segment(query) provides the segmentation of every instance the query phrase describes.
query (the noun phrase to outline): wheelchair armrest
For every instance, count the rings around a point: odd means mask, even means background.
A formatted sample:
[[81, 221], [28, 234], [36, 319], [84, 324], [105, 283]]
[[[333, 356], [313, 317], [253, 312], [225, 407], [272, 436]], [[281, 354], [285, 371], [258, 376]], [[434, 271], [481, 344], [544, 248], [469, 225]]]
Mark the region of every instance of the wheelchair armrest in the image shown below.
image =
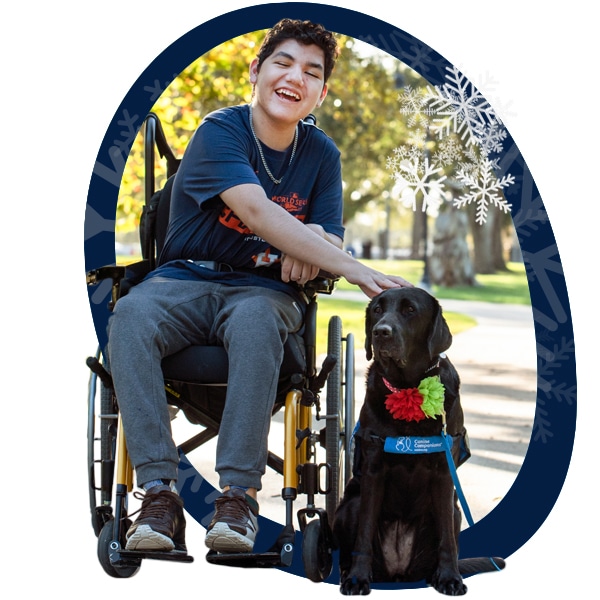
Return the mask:
[[310, 295], [317, 293], [320, 294], [332, 294], [335, 289], [335, 285], [340, 278], [340, 276], [334, 274], [320, 269], [318, 276], [304, 285], [304, 290]]
[[147, 258], [142, 260], [125, 266], [121, 265], [107, 265], [87, 272], [86, 277], [87, 286], [96, 285], [102, 281], [108, 279], [112, 280], [112, 293], [109, 307], [111, 311], [118, 298], [126, 294], [131, 288], [142, 280], [151, 271], [150, 262]]
[[88, 286], [96, 285], [102, 281], [108, 279], [112, 279], [112, 288], [111, 299], [108, 305], [110, 310], [112, 310], [120, 295], [121, 282], [125, 278], [126, 270], [125, 266], [108, 265], [87, 272], [86, 277], [86, 282]]
[[86, 281], [87, 285], [95, 285], [106, 279], [112, 279], [114, 283], [122, 280], [125, 276], [126, 270], [125, 266], [108, 265], [87, 272], [86, 277]]

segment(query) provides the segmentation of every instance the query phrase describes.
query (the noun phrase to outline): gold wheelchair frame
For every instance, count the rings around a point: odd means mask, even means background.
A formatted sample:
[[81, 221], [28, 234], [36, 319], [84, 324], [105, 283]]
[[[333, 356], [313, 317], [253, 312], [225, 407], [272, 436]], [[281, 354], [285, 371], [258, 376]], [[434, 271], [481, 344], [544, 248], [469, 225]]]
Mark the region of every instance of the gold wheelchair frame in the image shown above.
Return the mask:
[[[330, 525], [352, 468], [351, 434], [354, 424], [354, 339], [352, 333], [343, 337], [341, 318], [333, 315], [328, 324], [327, 355], [318, 374], [316, 367], [316, 315], [318, 294], [333, 294], [336, 277], [325, 274], [306, 286], [304, 291], [308, 300], [303, 336], [304, 348], [303, 371], [292, 369], [278, 397], [274, 413], [283, 409], [284, 431], [283, 460], [269, 450], [268, 465], [283, 476], [282, 498], [285, 504], [285, 525], [271, 547], [251, 553], [226, 555], [209, 552], [205, 558], [211, 563], [245, 567], [284, 567], [315, 581], [324, 581], [331, 574], [335, 544]], [[170, 552], [144, 552], [124, 550], [125, 533], [129, 527], [128, 504], [134, 485], [133, 472], [110, 375], [104, 363], [101, 348], [86, 362], [91, 371], [88, 392], [88, 471], [90, 506], [93, 528], [98, 540], [98, 559], [105, 572], [112, 577], [126, 578], [136, 574], [144, 558], [192, 563], [193, 559], [186, 550], [176, 549]], [[155, 267], [157, 239], [156, 223], [148, 219], [157, 209], [160, 194], [155, 189], [154, 167], [156, 149], [166, 161], [168, 178], [176, 172], [178, 164], [166, 140], [158, 117], [151, 112], [144, 121], [146, 221], [142, 232], [142, 261], [131, 266], [104, 266], [87, 272], [87, 285], [94, 286], [106, 280], [112, 280], [110, 307], [114, 306], [131, 274], [138, 275], [137, 271], [148, 272]], [[206, 384], [165, 376], [165, 392], [167, 401], [182, 411], [191, 422], [205, 427], [203, 431], [179, 445], [183, 465], [189, 466], [186, 455], [216, 436], [219, 428], [217, 403], [209, 395], [215, 392], [222, 394], [224, 383]], [[299, 533], [294, 526], [294, 503], [300, 493], [306, 495], [306, 506], [297, 511]], [[320, 392], [326, 384], [326, 412], [321, 414]], [[317, 446], [325, 448], [325, 463], [317, 463]], [[201, 389], [210, 397], [196, 400], [193, 393]], [[316, 496], [325, 495], [325, 508], [317, 506]], [[186, 513], [195, 504], [202, 504], [184, 498]], [[299, 544], [302, 549], [300, 562], [294, 550]], [[201, 522], [208, 516], [205, 512], [195, 517]], [[314, 428], [320, 420], [325, 425], [317, 432]], [[163, 361], [163, 372], [169, 370]]]

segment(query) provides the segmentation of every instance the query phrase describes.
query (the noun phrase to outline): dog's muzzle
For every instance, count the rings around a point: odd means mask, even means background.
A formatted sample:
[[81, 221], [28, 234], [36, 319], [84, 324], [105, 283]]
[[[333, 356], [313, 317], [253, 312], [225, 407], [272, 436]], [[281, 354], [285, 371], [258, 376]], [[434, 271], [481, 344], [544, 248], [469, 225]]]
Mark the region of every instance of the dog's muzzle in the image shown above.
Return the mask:
[[372, 328], [372, 345], [375, 358], [379, 360], [386, 359], [390, 359], [402, 366], [406, 362], [403, 357], [402, 348], [398, 335], [394, 334], [393, 328], [388, 323], [379, 323]]

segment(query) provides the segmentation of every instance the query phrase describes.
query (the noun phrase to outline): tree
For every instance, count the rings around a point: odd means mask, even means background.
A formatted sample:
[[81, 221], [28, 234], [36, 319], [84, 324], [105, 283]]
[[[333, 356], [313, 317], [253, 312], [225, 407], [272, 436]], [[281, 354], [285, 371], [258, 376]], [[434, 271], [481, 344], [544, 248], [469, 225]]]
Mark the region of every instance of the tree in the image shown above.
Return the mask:
[[455, 210], [446, 205], [440, 212], [435, 222], [435, 229], [433, 237], [433, 249], [429, 264], [429, 271], [430, 283], [446, 287], [463, 286], [472, 286], [476, 283], [471, 254], [467, 241], [467, 234], [469, 229], [467, 212]]
[[386, 65], [387, 55], [367, 49], [366, 45], [346, 36], [341, 36], [342, 53], [328, 86], [329, 90], [326, 103], [317, 115], [319, 124], [335, 141], [341, 151], [344, 183], [344, 219], [349, 220], [369, 203], [376, 200], [383, 207], [391, 186], [390, 174], [385, 169], [386, 156], [391, 152], [398, 139], [404, 139], [408, 134], [407, 124], [398, 110], [397, 100], [398, 90], [395, 83], [395, 72]]
[[[169, 144], [177, 156], [182, 156], [189, 140], [205, 115], [221, 107], [248, 101], [251, 93], [248, 68], [264, 35], [265, 31], [256, 31], [230, 40], [214, 48], [194, 61], [176, 77], [158, 99], [151, 110], [159, 117]], [[124, 172], [117, 207], [116, 229], [121, 235], [130, 232], [134, 235], [137, 231], [144, 201], [143, 131], [139, 133], [133, 145]], [[156, 171], [157, 187], [163, 186], [166, 174], [165, 165], [157, 158]]]
[[[388, 162], [401, 193], [412, 204], [415, 211], [421, 209], [424, 218], [425, 212], [433, 215], [447, 208], [445, 202], [450, 202], [454, 209], [466, 209], [473, 218], [472, 236], [474, 245], [476, 271], [488, 273], [504, 267], [501, 239], [502, 225], [506, 223], [502, 213], [508, 214], [510, 207], [504, 197], [503, 190], [514, 183], [514, 178], [509, 173], [497, 179], [495, 172], [498, 168], [497, 157], [501, 151], [506, 132], [496, 117], [490, 105], [456, 68], [451, 68], [446, 76], [447, 82], [438, 86], [405, 87], [400, 97], [401, 111], [411, 116], [409, 122], [417, 128], [408, 144], [397, 147]], [[461, 281], [472, 279], [465, 267], [466, 254], [461, 251], [459, 262], [440, 260], [436, 266], [436, 277], [441, 281]], [[457, 220], [443, 218], [437, 225], [436, 239], [448, 245], [449, 235], [441, 234], [442, 227], [447, 226], [456, 233]], [[415, 214], [415, 232], [422, 231], [422, 218], [419, 222]], [[413, 253], [418, 253], [416, 232]], [[455, 250], [459, 253], [461, 242], [457, 240]], [[443, 272], [442, 265], [450, 272]]]

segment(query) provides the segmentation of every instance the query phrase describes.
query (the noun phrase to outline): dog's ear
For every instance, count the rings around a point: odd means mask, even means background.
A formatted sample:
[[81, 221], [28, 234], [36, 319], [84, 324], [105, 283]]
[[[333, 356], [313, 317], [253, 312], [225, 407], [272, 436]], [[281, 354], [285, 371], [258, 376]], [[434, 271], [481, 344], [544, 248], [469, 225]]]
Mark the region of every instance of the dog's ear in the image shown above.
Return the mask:
[[371, 318], [370, 303], [366, 307], [365, 324], [365, 345], [366, 357], [367, 361], [371, 360], [373, 355], [372, 352], [372, 346], [371, 323]]
[[452, 340], [452, 335], [442, 312], [442, 309], [436, 299], [435, 303], [436, 305], [434, 309], [435, 316], [432, 320], [432, 327], [428, 339], [428, 348], [430, 355], [432, 358], [447, 350], [451, 346]]

